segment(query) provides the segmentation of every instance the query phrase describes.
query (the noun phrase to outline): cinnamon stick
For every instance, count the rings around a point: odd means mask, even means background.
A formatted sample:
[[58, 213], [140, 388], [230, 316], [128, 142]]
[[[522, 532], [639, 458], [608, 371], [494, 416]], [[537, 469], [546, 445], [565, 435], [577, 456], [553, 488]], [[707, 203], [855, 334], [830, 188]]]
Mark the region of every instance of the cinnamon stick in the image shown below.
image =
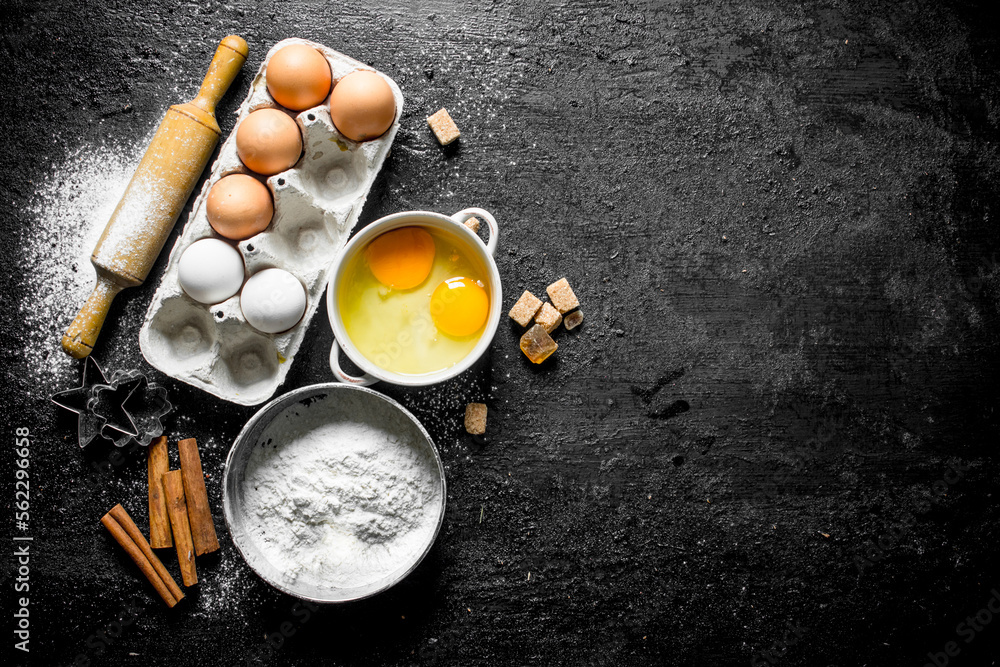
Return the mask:
[[175, 606], [184, 595], [161, 562], [152, 551], [150, 546], [122, 506], [119, 504], [101, 518], [101, 522], [132, 559], [170, 609]]
[[182, 474], [181, 470], [174, 470], [166, 473], [162, 476], [162, 480], [173, 537], [184, 586], [191, 586], [197, 583], [194, 552], [184, 493]]
[[165, 548], [173, 545], [166, 503], [162, 487], [162, 475], [169, 471], [167, 440], [166, 436], [160, 436], [150, 444], [148, 454], [148, 499], [149, 509], [150, 543], [153, 548]]
[[183, 598], [184, 594], [161, 561], [151, 549], [151, 545], [147, 542], [137, 526], [122, 506], [118, 503], [109, 513], [122, 527], [143, 553], [172, 594], [178, 600]]
[[195, 553], [198, 556], [218, 550], [219, 546], [209, 505], [205, 482], [196, 441], [194, 438], [180, 440], [178, 444], [188, 515]]

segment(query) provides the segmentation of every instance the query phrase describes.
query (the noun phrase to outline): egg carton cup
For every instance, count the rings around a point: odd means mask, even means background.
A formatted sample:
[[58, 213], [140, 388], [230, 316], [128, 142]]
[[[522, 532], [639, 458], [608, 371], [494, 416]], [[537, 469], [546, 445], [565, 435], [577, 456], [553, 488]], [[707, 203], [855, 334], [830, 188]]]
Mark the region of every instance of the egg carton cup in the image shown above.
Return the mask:
[[[178, 280], [178, 262], [189, 245], [204, 238], [223, 238], [213, 230], [206, 217], [206, 200], [211, 187], [224, 176], [241, 173], [263, 178], [247, 169], [238, 157], [234, 130], [225, 141], [179, 238], [174, 244], [163, 277], [149, 307], [139, 336], [142, 353], [149, 363], [167, 375], [237, 404], [256, 405], [268, 399], [283, 381], [321, 299], [331, 264], [347, 241], [361, 213], [368, 194], [397, 133], [404, 99], [394, 80], [356, 60], [317, 43], [295, 38], [280, 41], [272, 47], [252, 82], [249, 93], [238, 110], [238, 125], [250, 112], [263, 108], [276, 108], [294, 117], [303, 135], [303, 155], [294, 167], [265, 179], [274, 199], [274, 217], [266, 230], [236, 244], [245, 264], [244, 280], [264, 269], [282, 268], [300, 280], [307, 292], [307, 309], [301, 321], [285, 333], [267, 334], [252, 327], [243, 316], [238, 294], [221, 303], [209, 305], [196, 302], [181, 289]], [[276, 50], [291, 44], [307, 44], [327, 56], [334, 82], [357, 69], [375, 71], [389, 84], [395, 98], [396, 116], [389, 130], [379, 138], [359, 143], [346, 138], [334, 126], [326, 103], [297, 113], [279, 106], [266, 90], [266, 67]]]

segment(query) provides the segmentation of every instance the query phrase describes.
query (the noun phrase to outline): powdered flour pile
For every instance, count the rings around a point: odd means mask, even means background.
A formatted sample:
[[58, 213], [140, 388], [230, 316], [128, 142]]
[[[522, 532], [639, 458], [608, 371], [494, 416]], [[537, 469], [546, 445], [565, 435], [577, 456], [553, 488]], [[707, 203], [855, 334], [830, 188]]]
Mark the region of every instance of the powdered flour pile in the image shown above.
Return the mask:
[[429, 447], [415, 440], [413, 426], [364, 412], [382, 401], [360, 401], [348, 419], [343, 419], [343, 406], [322, 400], [285, 411], [265, 429], [249, 459], [243, 484], [243, 505], [251, 539], [288, 584], [299, 583], [334, 588], [352, 588], [371, 584], [415, 563], [433, 537], [443, 501], [440, 473]]

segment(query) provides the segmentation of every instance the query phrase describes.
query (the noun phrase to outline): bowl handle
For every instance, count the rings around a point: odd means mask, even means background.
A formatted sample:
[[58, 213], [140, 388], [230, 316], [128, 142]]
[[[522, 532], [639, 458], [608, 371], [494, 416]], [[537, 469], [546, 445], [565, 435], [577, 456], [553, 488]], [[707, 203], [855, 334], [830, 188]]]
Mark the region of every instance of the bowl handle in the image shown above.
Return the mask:
[[470, 218], [476, 217], [485, 221], [489, 229], [489, 235], [486, 244], [487, 251], [492, 256], [494, 255], [498, 240], [498, 226], [495, 218], [490, 213], [483, 209], [474, 207], [464, 209], [450, 216], [458, 222], [463, 223]]
[[339, 358], [340, 347], [336, 340], [334, 340], [331, 348], [330, 357], [330, 367], [336, 379], [345, 384], [360, 386], [369, 386], [377, 382], [378, 379], [366, 373], [359, 377], [352, 376], [343, 371], [340, 365]]

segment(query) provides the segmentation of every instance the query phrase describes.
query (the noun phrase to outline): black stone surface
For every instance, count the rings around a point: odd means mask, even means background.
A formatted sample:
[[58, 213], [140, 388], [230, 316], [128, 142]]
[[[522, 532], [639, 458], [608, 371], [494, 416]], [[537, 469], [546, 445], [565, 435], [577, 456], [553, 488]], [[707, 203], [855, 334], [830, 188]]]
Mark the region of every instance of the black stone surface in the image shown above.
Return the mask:
[[[30, 655], [13, 650], [15, 664], [200, 665], [215, 664], [995, 665], [1000, 619], [987, 605], [1000, 587], [997, 452], [1000, 301], [998, 41], [988, 2], [690, 1], [641, 3], [533, 2], [225, 3], [115, 0], [101, 3], [5, 2], [0, 70], [4, 367], [3, 423], [7, 534], [30, 536], [30, 591], [18, 593], [13, 541], [4, 549], [3, 582], [8, 643], [19, 597], [30, 597]], [[503, 320], [488, 357], [456, 381], [422, 391], [378, 387], [410, 408], [431, 430], [447, 466], [449, 493], [445, 525], [429, 558], [400, 586], [367, 602], [308, 612], [260, 582], [238, 557], [221, 520], [220, 480], [227, 447], [255, 409], [230, 405], [151, 370], [138, 351], [137, 332], [166, 260], [164, 253], [146, 284], [118, 297], [95, 355], [108, 371], [138, 367], [166, 386], [178, 410], [166, 426], [171, 437], [198, 437], [223, 549], [198, 563], [202, 584], [175, 610], [166, 610], [98, 521], [118, 501], [145, 527], [143, 453], [75, 445], [75, 419], [46, 398], [78, 384], [82, 363], [60, 357], [58, 339], [84, 297], [68, 277], [95, 211], [82, 205], [80, 232], [52, 234], [51, 192], [71, 210], [75, 167], [89, 154], [137, 155], [168, 105], [193, 97], [218, 39], [234, 31], [249, 40], [252, 57], [218, 113], [226, 133], [266, 49], [285, 36], [310, 37], [393, 75], [408, 99], [401, 130], [361, 217], [361, 225], [397, 210], [487, 208], [503, 226], [497, 258], [509, 306], [520, 292], [568, 276], [587, 314], [582, 328], [558, 334], [559, 353], [539, 368], [517, 351], [518, 326]], [[325, 362], [332, 337], [321, 306], [282, 390], [332, 379]], [[15, 428], [30, 430], [30, 519], [26, 531], [15, 526]], [[449, 150], [436, 145], [423, 118], [442, 106], [450, 108], [464, 136]], [[462, 407], [475, 399], [491, 406], [487, 437], [475, 442], [461, 428]], [[66, 256], [67, 270], [37, 281], [41, 255]]]

